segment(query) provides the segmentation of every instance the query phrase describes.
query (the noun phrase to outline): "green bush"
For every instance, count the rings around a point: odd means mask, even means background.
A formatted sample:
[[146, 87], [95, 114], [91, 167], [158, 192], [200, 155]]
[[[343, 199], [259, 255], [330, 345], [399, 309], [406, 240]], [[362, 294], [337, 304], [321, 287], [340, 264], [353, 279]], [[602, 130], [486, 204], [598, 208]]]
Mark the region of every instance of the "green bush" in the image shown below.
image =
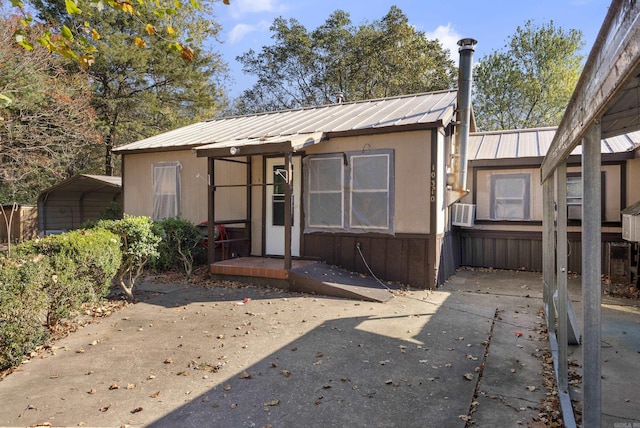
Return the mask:
[[119, 269], [116, 275], [117, 281], [120, 286], [130, 300], [133, 300], [133, 289], [136, 279], [142, 274], [144, 267], [150, 259], [159, 256], [157, 248], [161, 238], [154, 232], [154, 224], [149, 218], [142, 216], [133, 216], [125, 214], [122, 220], [102, 220], [97, 223], [96, 227], [103, 228], [112, 232], [120, 237], [121, 261]]
[[46, 258], [41, 256], [31, 259], [26, 259], [21, 261], [0, 257], [0, 371], [20, 363], [24, 355], [44, 343], [48, 336], [48, 331], [45, 327], [43, 318], [47, 310], [48, 301], [43, 289], [50, 279], [51, 275], [51, 270]]
[[177, 217], [169, 218], [156, 222], [157, 232], [162, 239], [158, 247], [159, 256], [152, 261], [151, 265], [154, 269], [161, 270], [177, 269], [183, 271], [188, 279], [192, 275], [194, 259], [205, 249], [202, 245], [202, 235], [199, 229], [193, 224], [187, 220]]
[[121, 256], [119, 245], [119, 237], [104, 229], [97, 228], [90, 230], [78, 230], [23, 243], [18, 246], [16, 253], [23, 256], [34, 256], [40, 254], [45, 256], [51, 268], [51, 275], [49, 281], [43, 286], [48, 297], [49, 309], [47, 315], [47, 324], [51, 327], [57, 324], [60, 319], [68, 316], [72, 311], [80, 309], [81, 305], [86, 302], [96, 301], [107, 294], [120, 264]]

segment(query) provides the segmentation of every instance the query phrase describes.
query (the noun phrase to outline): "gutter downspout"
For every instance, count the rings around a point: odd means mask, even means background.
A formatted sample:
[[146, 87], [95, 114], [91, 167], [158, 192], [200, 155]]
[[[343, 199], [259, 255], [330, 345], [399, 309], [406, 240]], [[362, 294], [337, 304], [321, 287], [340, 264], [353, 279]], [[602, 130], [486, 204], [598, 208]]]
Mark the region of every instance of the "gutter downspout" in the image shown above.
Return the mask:
[[466, 189], [467, 167], [467, 150], [469, 138], [470, 126], [471, 105], [472, 71], [473, 55], [477, 41], [471, 38], [466, 38], [458, 41], [460, 58], [459, 59], [459, 68], [456, 123], [457, 128], [455, 136], [455, 144], [452, 152], [451, 167], [451, 171], [448, 175], [448, 183], [450, 187], [448, 190], [448, 204], [449, 206], [458, 201], [470, 192]]

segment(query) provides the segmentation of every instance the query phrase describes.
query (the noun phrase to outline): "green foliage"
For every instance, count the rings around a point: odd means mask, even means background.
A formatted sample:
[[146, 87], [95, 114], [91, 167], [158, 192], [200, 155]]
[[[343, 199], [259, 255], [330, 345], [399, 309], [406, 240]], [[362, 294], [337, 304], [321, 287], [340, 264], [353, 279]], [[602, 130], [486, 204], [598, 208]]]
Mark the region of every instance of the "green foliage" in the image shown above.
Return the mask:
[[11, 258], [0, 256], [0, 370], [19, 363], [22, 356], [43, 343], [48, 336], [47, 326], [51, 328], [61, 319], [80, 309], [83, 303], [97, 300], [108, 293], [111, 282], [118, 269], [121, 257], [119, 236], [103, 229], [94, 229], [87, 231], [76, 231], [22, 243], [17, 246]]
[[502, 51], [495, 51], [480, 59], [478, 66], [474, 70], [474, 91], [473, 106], [478, 126], [482, 130], [518, 129], [558, 125], [580, 75], [583, 57], [577, 53], [583, 47], [582, 33], [577, 30], [566, 31], [555, 25], [553, 21], [537, 26], [531, 21], [527, 21], [523, 28], [519, 26]]
[[[156, 15], [157, 9], [155, 2], [136, 2], [136, 14], [132, 15], [108, 8], [98, 13], [68, 15], [64, 0], [34, 0], [33, 4], [42, 20], [71, 28], [83, 28], [86, 23], [101, 36], [87, 41], [95, 50], [93, 64], [84, 71], [92, 83], [92, 107], [96, 110], [101, 134], [106, 145], [104, 164], [104, 173], [111, 176], [115, 167], [110, 151], [115, 147], [214, 116], [221, 99], [220, 89], [216, 83], [226, 70], [219, 54], [212, 51], [220, 26], [210, 18], [209, 8], [204, 5], [201, 10], [195, 11], [188, 7], [175, 8], [169, 17], [164, 14]], [[184, 50], [179, 43], [176, 48], [177, 36], [168, 33], [168, 24], [182, 30], [189, 38], [189, 50], [195, 56], [189, 61], [176, 60], [175, 55], [167, 54], [170, 49]], [[167, 40], [160, 43], [153, 43], [140, 35], [138, 29], [147, 27], [147, 31], [157, 35], [163, 33]], [[90, 0], [79, 0], [74, 3], [83, 11], [92, 11]]]
[[47, 305], [47, 295], [41, 291], [50, 278], [50, 265], [41, 259], [30, 259], [19, 261], [5, 258], [0, 255], [0, 370], [6, 369], [20, 362], [25, 354], [42, 344], [48, 336], [48, 331], [45, 327], [42, 316], [46, 311]]
[[449, 58], [448, 53], [437, 40], [429, 40], [424, 33], [409, 24], [407, 16], [397, 7], [393, 6], [381, 20], [358, 26], [352, 25], [348, 13], [339, 10], [331, 14], [324, 24], [311, 32], [294, 19], [277, 18], [271, 27], [274, 45], [263, 47], [261, 52], [249, 51], [236, 59], [243, 64], [243, 72], [257, 76], [258, 82], [236, 101], [235, 112], [245, 113], [320, 105], [335, 102], [337, 93], [342, 93], [347, 101], [352, 101], [447, 89], [453, 87], [457, 76], [454, 62]]
[[71, 312], [79, 309], [83, 303], [94, 301], [105, 296], [108, 292], [112, 281], [118, 270], [121, 258], [118, 236], [104, 229], [93, 229], [91, 230], [80, 230], [52, 236], [20, 244], [16, 250], [16, 254], [20, 256], [27, 256], [44, 255], [50, 265], [52, 274], [49, 281], [44, 286], [48, 299], [47, 325], [53, 326], [62, 318], [67, 317]]
[[187, 220], [176, 217], [174, 218], [169, 218], [156, 222], [158, 226], [162, 239], [158, 247], [159, 255], [152, 263], [153, 267], [160, 270], [174, 269], [176, 268], [184, 271], [188, 280], [192, 273], [194, 260], [203, 250], [201, 232], [196, 226]]
[[94, 112], [90, 105], [89, 81], [86, 75], [72, 72], [67, 68], [65, 62], [37, 44], [31, 52], [26, 53], [24, 49], [10, 41], [15, 30], [20, 26], [18, 19], [14, 18], [0, 18], [0, 93], [12, 99], [10, 103], [4, 102], [4, 108], [0, 108], [0, 165], [0, 202], [14, 201], [24, 204], [35, 204], [39, 192], [79, 172], [97, 172], [95, 168], [103, 150], [101, 137], [98, 132]]
[[150, 259], [159, 255], [158, 250], [158, 245], [161, 239], [154, 231], [154, 223], [149, 218], [142, 216], [133, 216], [125, 214], [122, 220], [102, 220], [97, 223], [96, 227], [103, 228], [112, 232], [120, 237], [120, 247], [122, 256], [120, 266], [116, 275], [118, 283], [129, 299], [133, 300], [133, 289], [137, 278], [142, 274], [144, 267]]

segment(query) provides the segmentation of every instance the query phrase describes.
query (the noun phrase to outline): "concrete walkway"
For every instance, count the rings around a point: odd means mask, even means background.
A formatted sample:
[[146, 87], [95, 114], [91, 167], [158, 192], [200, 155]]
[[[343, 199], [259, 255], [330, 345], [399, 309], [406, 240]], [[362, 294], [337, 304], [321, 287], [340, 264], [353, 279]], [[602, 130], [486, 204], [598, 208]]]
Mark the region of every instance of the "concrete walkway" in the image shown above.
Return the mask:
[[[298, 294], [256, 287], [188, 287], [178, 284], [146, 284], [143, 301], [75, 332], [0, 382], [0, 425], [107, 426], [344, 427], [386, 427], [465, 426], [472, 421], [477, 426], [544, 426], [545, 409], [540, 403], [548, 396], [542, 369], [548, 346], [542, 335], [540, 273], [461, 270], [438, 292], [414, 291], [398, 294], [386, 303], [373, 303]], [[624, 402], [623, 421], [640, 421], [637, 393]], [[639, 358], [631, 346], [621, 359]], [[629, 392], [629, 384], [614, 384], [610, 387]]]

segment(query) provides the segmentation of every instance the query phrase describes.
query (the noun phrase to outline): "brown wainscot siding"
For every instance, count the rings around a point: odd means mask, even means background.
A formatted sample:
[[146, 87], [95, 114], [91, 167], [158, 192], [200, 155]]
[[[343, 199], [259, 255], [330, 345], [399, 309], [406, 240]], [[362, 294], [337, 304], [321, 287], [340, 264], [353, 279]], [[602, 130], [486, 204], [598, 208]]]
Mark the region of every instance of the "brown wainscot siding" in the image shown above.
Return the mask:
[[[526, 232], [490, 230], [459, 229], [461, 265], [465, 266], [515, 270], [542, 271], [542, 232]], [[570, 272], [581, 273], [582, 256], [581, 233], [568, 233], [569, 247], [568, 263]], [[621, 234], [602, 232], [602, 272], [608, 275], [608, 264], [606, 260], [607, 242], [622, 242]]]
[[[459, 236], [454, 233], [447, 233], [436, 238], [427, 234], [397, 234], [393, 236], [374, 234], [346, 234], [312, 233], [303, 235], [302, 251], [305, 258], [316, 258], [330, 264], [337, 265], [352, 271], [368, 274], [368, 270], [355, 245], [360, 242], [360, 248], [367, 264], [378, 278], [420, 289], [432, 289], [444, 283], [460, 265], [460, 253], [457, 249]], [[436, 245], [440, 248], [439, 269], [434, 266], [435, 255], [428, 254], [432, 239], [437, 239]]]

